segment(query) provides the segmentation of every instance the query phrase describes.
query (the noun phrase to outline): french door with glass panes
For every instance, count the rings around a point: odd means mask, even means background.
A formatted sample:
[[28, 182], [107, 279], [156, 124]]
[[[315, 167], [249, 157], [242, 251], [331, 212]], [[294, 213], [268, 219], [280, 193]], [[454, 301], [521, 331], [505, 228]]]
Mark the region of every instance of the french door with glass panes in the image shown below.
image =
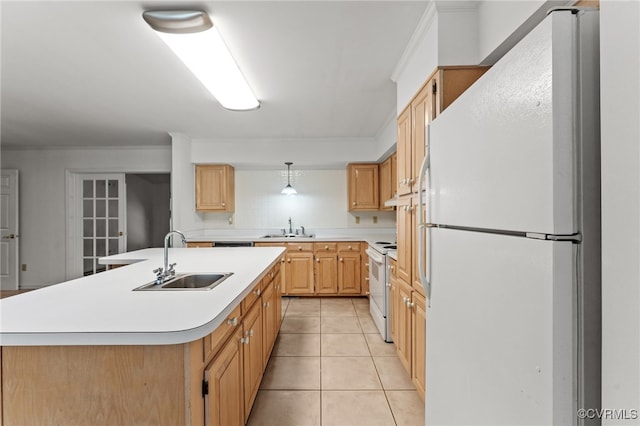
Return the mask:
[[106, 270], [106, 266], [98, 263], [99, 258], [120, 253], [126, 251], [125, 224], [125, 202], [126, 198], [124, 174], [82, 174], [77, 176], [79, 181], [78, 189], [81, 194], [78, 198], [80, 202], [81, 232], [79, 232], [82, 247], [81, 252], [82, 272], [85, 276]]

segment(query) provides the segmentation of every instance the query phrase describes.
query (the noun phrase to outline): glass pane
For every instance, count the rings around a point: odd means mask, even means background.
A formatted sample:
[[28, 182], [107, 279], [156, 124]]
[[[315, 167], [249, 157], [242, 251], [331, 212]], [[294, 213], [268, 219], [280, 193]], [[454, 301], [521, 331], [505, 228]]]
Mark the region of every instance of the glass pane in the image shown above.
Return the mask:
[[106, 215], [106, 209], [105, 205], [106, 201], [104, 200], [96, 200], [96, 217], [105, 217]]
[[108, 242], [108, 249], [109, 255], [111, 255], [118, 254], [119, 250], [119, 240], [117, 239], [109, 239]]
[[84, 259], [83, 264], [84, 272], [84, 276], [93, 274], [94, 270], [94, 260], [95, 259], [92, 258], [88, 259]]
[[116, 217], [117, 219], [118, 215], [118, 201], [117, 199], [115, 200], [109, 200], [108, 203], [108, 217], [112, 218]]
[[109, 227], [108, 237], [117, 237], [118, 235], [119, 230], [118, 221], [117, 219], [109, 219], [108, 223]]
[[84, 248], [83, 250], [83, 254], [86, 258], [87, 257], [93, 256], [93, 239], [86, 239], [86, 237], [83, 241]]
[[96, 180], [96, 198], [105, 198], [106, 196], [106, 181], [102, 180]]
[[93, 200], [84, 200], [83, 203], [83, 217], [93, 217]]
[[93, 180], [83, 180], [83, 198], [92, 198], [93, 196]]
[[117, 198], [118, 196], [118, 181], [116, 180], [109, 180], [108, 183], [108, 196], [111, 198]]
[[106, 235], [106, 220], [102, 219], [96, 219], [96, 237], [105, 237]]
[[106, 240], [104, 239], [96, 239], [96, 256], [98, 257], [105, 256], [106, 254]]
[[96, 273], [102, 272], [106, 271], [106, 265], [97, 265], [96, 269]]
[[83, 236], [86, 237], [93, 237], [94, 234], [93, 219], [85, 219], [83, 222]]

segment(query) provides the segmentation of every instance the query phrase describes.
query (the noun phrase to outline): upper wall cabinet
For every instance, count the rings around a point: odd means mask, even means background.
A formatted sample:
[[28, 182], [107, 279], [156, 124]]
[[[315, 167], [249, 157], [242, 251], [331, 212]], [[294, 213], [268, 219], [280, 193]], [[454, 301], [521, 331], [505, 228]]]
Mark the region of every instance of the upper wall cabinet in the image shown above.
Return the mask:
[[397, 188], [396, 180], [397, 178], [397, 156], [395, 152], [379, 165], [380, 199], [380, 210], [394, 211], [394, 206], [385, 207], [384, 202], [390, 199], [394, 198]]
[[347, 173], [348, 175], [348, 211], [373, 211], [378, 210], [380, 206], [379, 197], [379, 165], [376, 163], [353, 163], [348, 165]]
[[197, 164], [195, 168], [196, 211], [203, 212], [233, 212], [235, 208], [234, 179], [234, 168], [226, 164]]
[[398, 175], [397, 185], [398, 195], [404, 195], [418, 192], [418, 183], [420, 167], [425, 156], [426, 148], [428, 144], [426, 126], [434, 119], [484, 73], [489, 68], [475, 66], [459, 67], [440, 67], [430, 76], [410, 103], [399, 116], [397, 122], [398, 130], [397, 153], [398, 158], [397, 171]]

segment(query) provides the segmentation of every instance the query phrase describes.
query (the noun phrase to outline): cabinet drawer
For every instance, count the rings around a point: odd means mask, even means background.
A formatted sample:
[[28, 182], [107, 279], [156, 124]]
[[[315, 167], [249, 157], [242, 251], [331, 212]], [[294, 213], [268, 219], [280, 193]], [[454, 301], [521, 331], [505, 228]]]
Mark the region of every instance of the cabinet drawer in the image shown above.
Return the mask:
[[229, 335], [230, 336], [239, 324], [241, 319], [241, 311], [240, 306], [237, 306], [227, 317], [223, 323], [210, 334], [204, 338], [204, 360], [206, 361], [215, 355], [222, 346], [222, 345]]
[[262, 280], [255, 285], [251, 291], [245, 298], [241, 303], [242, 311], [242, 315], [246, 315], [246, 314], [251, 307], [255, 301], [261, 294], [262, 284]]
[[354, 243], [348, 242], [350, 243], [339, 243], [337, 244], [338, 248], [338, 251], [351, 251], [358, 252], [362, 249], [360, 243]]
[[318, 243], [314, 243], [314, 251], [317, 252], [333, 252], [337, 251], [337, 243], [333, 242], [316, 242]]
[[212, 242], [198, 241], [190, 241], [192, 242], [187, 242], [186, 247], [189, 248], [208, 248], [212, 247]]
[[303, 251], [301, 252], [313, 251], [313, 247], [314, 243], [287, 243], [287, 250], [293, 252], [298, 252]]

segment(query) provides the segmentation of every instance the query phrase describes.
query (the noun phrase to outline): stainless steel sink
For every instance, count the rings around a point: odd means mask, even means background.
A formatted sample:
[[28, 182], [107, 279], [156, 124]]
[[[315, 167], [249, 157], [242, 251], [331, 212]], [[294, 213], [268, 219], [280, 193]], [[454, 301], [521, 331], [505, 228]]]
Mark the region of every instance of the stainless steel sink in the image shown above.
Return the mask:
[[306, 234], [302, 235], [294, 234], [269, 234], [261, 237], [262, 238], [277, 238], [298, 239], [304, 239], [313, 238], [316, 236], [313, 234]]
[[162, 284], [158, 284], [154, 281], [134, 289], [134, 291], [145, 290], [185, 290], [189, 291], [196, 290], [211, 290], [217, 286], [234, 273], [213, 273], [211, 274], [184, 274], [178, 275]]

